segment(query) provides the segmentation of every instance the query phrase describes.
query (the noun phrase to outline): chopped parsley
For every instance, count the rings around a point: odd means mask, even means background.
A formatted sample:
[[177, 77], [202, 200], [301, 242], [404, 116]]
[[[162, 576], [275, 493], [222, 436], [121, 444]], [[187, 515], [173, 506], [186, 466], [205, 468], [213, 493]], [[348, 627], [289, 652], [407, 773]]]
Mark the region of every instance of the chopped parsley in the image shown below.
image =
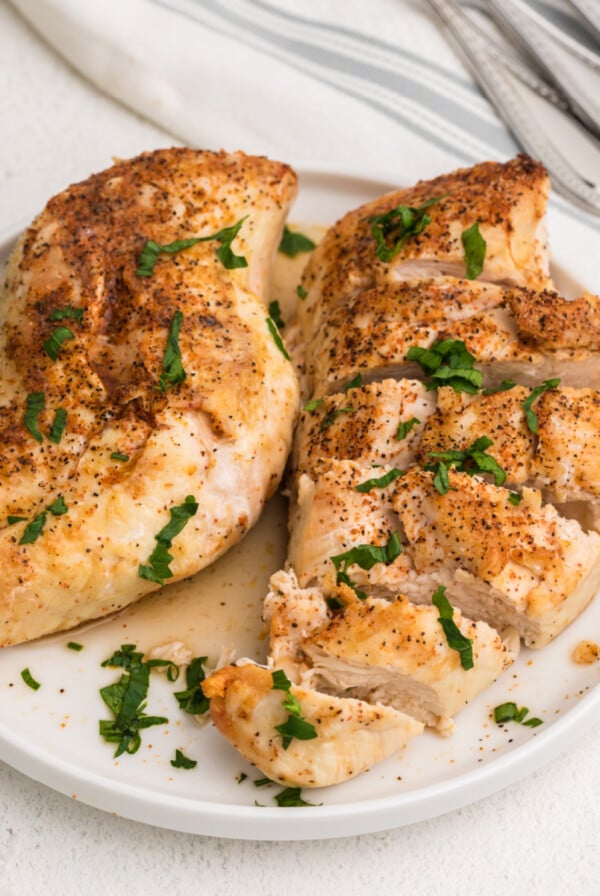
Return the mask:
[[[168, 718], [145, 715], [145, 710], [151, 668], [159, 663], [153, 660], [144, 663], [142, 654], [134, 650], [136, 645], [122, 645], [121, 650], [115, 652], [112, 657], [102, 663], [102, 666], [116, 666], [124, 670], [119, 680], [113, 684], [100, 689], [100, 694], [104, 702], [114, 715], [114, 720], [100, 720], [99, 725], [99, 733], [107, 742], [118, 744], [114, 756], [116, 758], [124, 753], [132, 754], [138, 751], [141, 744], [140, 731], [147, 728], [168, 723]], [[157, 661], [161, 664], [165, 661]]]
[[292, 739], [309, 740], [318, 737], [317, 732], [314, 726], [303, 718], [301, 705], [291, 692], [292, 685], [283, 670], [275, 670], [272, 674], [273, 681], [272, 690], [282, 690], [285, 694], [282, 705], [289, 715], [285, 723], [275, 726], [275, 730], [281, 735], [283, 749], [287, 751]]
[[293, 232], [286, 225], [284, 228], [282, 238], [278, 248], [278, 251], [292, 258], [296, 257], [298, 254], [311, 251], [317, 246], [310, 238], [299, 232]]
[[128, 455], [121, 452], [116, 451], [111, 453], [110, 459], [122, 462], [126, 462], [130, 459]]
[[296, 291], [298, 296], [301, 300], [305, 300], [306, 299], [308, 294], [306, 289], [300, 284], [296, 287]]
[[446, 494], [449, 490], [448, 471], [452, 469], [472, 475], [479, 473], [491, 473], [494, 477], [495, 486], [501, 486], [506, 480], [506, 473], [493, 456], [487, 454], [486, 449], [493, 445], [493, 441], [485, 436], [478, 438], [468, 449], [429, 452], [428, 457], [432, 458], [437, 463], [425, 465], [424, 469], [435, 472], [434, 485], [440, 494]]
[[10, 526], [22, 521], [26, 521], [27, 517], [15, 515], [8, 515], [7, 518], [7, 524]]
[[358, 388], [362, 386], [363, 382], [361, 373], [359, 372], [352, 378], [344, 388], [344, 392], [348, 392], [351, 388]]
[[390, 564], [401, 554], [403, 549], [398, 535], [395, 531], [390, 536], [386, 545], [381, 546], [364, 544], [356, 546], [341, 554], [330, 557], [336, 571], [336, 584], [345, 584], [351, 588], [360, 600], [366, 599], [367, 594], [359, 589], [350, 578], [348, 572], [349, 567], [355, 564], [367, 571], [378, 563]]
[[291, 360], [290, 356], [286, 349], [282, 339], [280, 335], [276, 324], [270, 316], [266, 318], [266, 322], [275, 344], [286, 360]]
[[508, 721], [514, 721], [525, 726], [534, 728], [544, 723], [542, 719], [536, 717], [526, 718], [529, 712], [527, 707], [518, 708], [515, 702], [507, 702], [494, 708], [494, 719], [497, 724], [501, 724]]
[[24, 417], [24, 423], [31, 435], [40, 443], [44, 440], [39, 428], [38, 423], [38, 414], [45, 409], [45, 396], [43, 392], [36, 392], [28, 395], [26, 401], [26, 409]]
[[25, 684], [29, 687], [34, 690], [38, 690], [41, 686], [41, 684], [33, 678], [29, 669], [30, 668], [26, 668], [21, 671], [21, 677]]
[[160, 376], [159, 381], [159, 391], [165, 393], [167, 389], [186, 380], [186, 373], [183, 367], [179, 342], [179, 336], [183, 320], [183, 313], [179, 310], [175, 312], [172, 320], [167, 338], [167, 343], [163, 360], [163, 371]]
[[269, 315], [279, 330], [285, 329], [285, 324], [282, 318], [280, 305], [278, 300], [274, 300], [270, 302], [268, 307]]
[[533, 389], [529, 396], [522, 403], [522, 407], [526, 414], [526, 421], [529, 429], [533, 434], [538, 434], [538, 419], [537, 415], [532, 408], [533, 403], [545, 392], [557, 388], [561, 382], [559, 378], [554, 378], [545, 381], [539, 386]]
[[312, 414], [314, 414], [318, 407], [324, 402], [324, 398], [320, 397], [314, 398], [309, 400], [304, 407], [304, 410]]
[[330, 427], [341, 414], [355, 414], [355, 407], [349, 406], [340, 408], [335, 408], [329, 411], [323, 418], [321, 422], [320, 428], [324, 430]]
[[331, 611], [336, 611], [345, 607], [345, 603], [341, 599], [337, 597], [330, 597], [332, 596], [326, 598], [326, 603], [328, 607]]
[[186, 757], [182, 751], [176, 748], [175, 759], [171, 760], [170, 763], [174, 768], [191, 769], [195, 768], [197, 765], [197, 761]]
[[181, 532], [188, 522], [197, 512], [199, 506], [194, 497], [188, 495], [185, 499], [184, 504], [170, 508], [170, 521], [159, 532], [155, 537], [157, 543], [149, 558], [147, 565], [140, 564], [138, 571], [140, 577], [156, 583], [163, 586], [165, 579], [174, 577], [170, 567], [173, 557], [168, 550], [172, 547], [172, 540]]
[[464, 636], [457, 626], [453, 619], [453, 609], [445, 595], [446, 590], [444, 586], [440, 586], [435, 592], [432, 597], [432, 602], [439, 612], [438, 621], [442, 627], [449, 647], [459, 653], [461, 665], [463, 669], [468, 670], [474, 667], [472, 640]]
[[207, 656], [194, 658], [186, 668], [186, 689], [175, 693], [174, 695], [178, 702], [181, 710], [192, 715], [202, 715], [209, 709], [210, 701], [205, 695], [202, 689], [202, 683], [205, 679], [205, 675], [203, 665], [207, 660]]
[[266, 786], [273, 785], [275, 782], [270, 779], [265, 777], [259, 779], [255, 779], [253, 782], [254, 786], [258, 788]]
[[24, 545], [34, 543], [40, 536], [44, 529], [48, 512], [52, 513], [55, 517], [67, 513], [68, 509], [62, 496], [60, 496], [43, 511], [36, 515], [32, 521], [26, 527], [17, 545]]
[[78, 308], [69, 305], [62, 308], [55, 309], [50, 316], [50, 321], [59, 321], [65, 319], [73, 319], [78, 322], [81, 322], [84, 314], [84, 309]]
[[476, 222], [462, 233], [461, 239], [465, 254], [466, 278], [471, 280], [476, 278], [482, 273], [486, 254], [487, 245], [479, 230], [479, 222]]
[[355, 486], [355, 490], [361, 493], [368, 493], [374, 488], [384, 488], [400, 476], [404, 475], [405, 471], [395, 468], [393, 468], [378, 478], [373, 478], [366, 481]]
[[413, 417], [406, 421], [402, 421], [399, 423], [396, 435], [396, 440], [403, 440], [412, 430], [415, 426], [420, 424], [421, 422], [419, 419], [413, 416]]
[[515, 492], [509, 492], [508, 497], [508, 502], [514, 506], [519, 506], [522, 500], [522, 494]]
[[500, 386], [493, 388], [487, 388], [482, 390], [482, 395], [489, 395], [510, 390], [516, 386], [516, 382], [511, 379], [506, 379], [501, 382]]
[[388, 212], [370, 218], [371, 232], [376, 244], [376, 255], [382, 262], [390, 262], [398, 253], [408, 238], [420, 234], [431, 222], [430, 216], [426, 213], [426, 209], [440, 202], [446, 196], [441, 196], [429, 200], [416, 208], [411, 207], [401, 204]]
[[152, 240], [148, 240], [143, 247], [135, 274], [139, 277], [151, 277], [154, 272], [154, 268], [160, 254], [174, 254], [203, 242], [215, 240], [220, 244], [216, 252], [218, 258], [226, 269], [244, 268], [248, 266], [246, 257], [235, 255], [231, 246], [247, 216], [245, 216], [235, 224], [216, 233], [205, 237], [184, 239], [167, 244], [159, 244]]
[[67, 411], [63, 408], [58, 408], [48, 437], [50, 441], [56, 444], [59, 444], [62, 438], [66, 424], [67, 416]]
[[43, 342], [43, 347], [47, 355], [54, 361], [56, 361], [60, 352], [62, 346], [65, 341], [74, 338], [74, 333], [68, 327], [63, 326], [56, 328], [48, 339]]
[[55, 516], [59, 516], [67, 513], [68, 509], [65, 502], [63, 497], [59, 496], [55, 501], [50, 504], [47, 509]]
[[305, 801], [301, 796], [301, 788], [297, 787], [288, 787], [273, 797], [279, 807], [301, 807], [321, 805], [323, 804], [315, 804]]
[[466, 392], [475, 395], [483, 383], [483, 374], [474, 367], [475, 357], [467, 350], [464, 342], [450, 338], [435, 342], [429, 349], [416, 346], [410, 347], [406, 356], [407, 360], [416, 362], [430, 379], [426, 386], [430, 390], [444, 386], [450, 386], [457, 392]]
[[240, 784], [249, 777], [248, 776], [247, 774], [243, 772], [242, 772], [237, 776], [236, 781], [239, 785]]
[[67, 648], [77, 652], [83, 650], [83, 645], [77, 642], [69, 641], [66, 646]]

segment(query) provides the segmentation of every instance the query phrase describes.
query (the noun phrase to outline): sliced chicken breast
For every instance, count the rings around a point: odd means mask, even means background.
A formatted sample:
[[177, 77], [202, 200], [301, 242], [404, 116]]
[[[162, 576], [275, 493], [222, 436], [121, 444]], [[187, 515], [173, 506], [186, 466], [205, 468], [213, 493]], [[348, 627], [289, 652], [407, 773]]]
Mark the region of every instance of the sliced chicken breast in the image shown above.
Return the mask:
[[[394, 508], [400, 517], [416, 572], [429, 574], [440, 584], [447, 587], [449, 598], [471, 619], [482, 619], [497, 628], [514, 627], [529, 647], [543, 647], [579, 615], [600, 586], [600, 536], [594, 532], [585, 533], [575, 520], [562, 518], [551, 504], [542, 505], [540, 492], [524, 488], [521, 503], [516, 506], [509, 500], [509, 491], [491, 484], [476, 476], [449, 471], [449, 492], [441, 495], [434, 485], [434, 473], [415, 468], [395, 483]], [[424, 591], [420, 599], [426, 601], [429, 595]]]
[[[328, 231], [312, 258], [303, 276], [303, 285], [308, 294], [299, 311], [299, 317], [308, 330], [312, 318], [314, 333], [321, 326], [321, 316], [364, 290], [402, 280], [442, 276], [463, 277], [466, 269], [462, 233], [477, 222], [488, 247], [480, 280], [541, 289], [551, 286], [544, 219], [549, 188], [549, 179], [542, 165], [522, 154], [506, 163], [486, 162], [389, 194], [350, 212]], [[403, 233], [392, 214], [402, 206], [416, 210], [412, 230], [395, 252]], [[379, 224], [386, 248], [394, 253], [388, 262], [377, 256], [378, 243], [372, 231]], [[431, 221], [419, 229], [425, 213]], [[421, 206], [433, 200], [433, 204], [421, 210]]]
[[[0, 601], [0, 645], [13, 644], [114, 612], [168, 581], [188, 576], [212, 562], [248, 530], [279, 481], [290, 445], [299, 394], [293, 368], [276, 345], [260, 300], [266, 297], [270, 265], [296, 185], [295, 174], [285, 165], [243, 155], [174, 149], [145, 154], [93, 176], [53, 198], [20, 241], [9, 262], [0, 298], [1, 425], [0, 458], [0, 560], [5, 576]], [[152, 266], [144, 270], [142, 251], [151, 240], [155, 246]]]
[[463, 668], [459, 653], [450, 647], [439, 621], [439, 610], [433, 606], [416, 606], [400, 595], [391, 602], [376, 599], [356, 600], [347, 606], [322, 628], [313, 633], [303, 642], [301, 649], [312, 663], [312, 684], [321, 690], [392, 706], [445, 733], [453, 731], [452, 717], [499, 676], [515, 659], [519, 649], [518, 637], [514, 633], [504, 640], [484, 622], [472, 623], [454, 609], [453, 620], [462, 635], [472, 641], [473, 667]]
[[355, 776], [402, 749], [411, 738], [423, 731], [422, 723], [388, 706], [369, 704], [359, 700], [332, 696], [304, 687], [292, 685], [289, 692], [299, 705], [302, 718], [316, 733], [309, 739], [294, 738], [286, 745], [276, 726], [285, 725], [290, 715], [282, 703], [286, 695], [282, 690], [274, 690], [272, 672], [255, 664], [223, 667], [203, 682], [203, 691], [210, 700], [211, 717], [218, 729], [237, 750], [271, 779], [289, 785], [303, 787], [318, 787], [331, 785]]

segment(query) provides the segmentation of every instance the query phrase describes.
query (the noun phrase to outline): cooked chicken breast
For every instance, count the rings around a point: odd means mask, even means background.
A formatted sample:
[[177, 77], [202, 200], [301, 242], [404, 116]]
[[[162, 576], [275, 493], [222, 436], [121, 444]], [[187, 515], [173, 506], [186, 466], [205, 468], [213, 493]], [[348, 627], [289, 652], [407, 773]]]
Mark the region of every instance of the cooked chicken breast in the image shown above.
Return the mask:
[[277, 571], [270, 579], [270, 589], [263, 606], [263, 619], [269, 627], [269, 659], [274, 667], [283, 669], [292, 681], [299, 683], [301, 671], [299, 664], [303, 661], [299, 646], [313, 631], [321, 628], [328, 621], [330, 616], [325, 598], [321, 590], [317, 588], [300, 588], [294, 569]]
[[540, 292], [524, 289], [507, 292], [507, 300], [517, 325], [521, 338], [543, 349], [590, 349], [596, 351], [600, 350], [600, 297], [589, 294], [571, 301], [564, 299], [555, 291], [547, 290]]
[[[376, 286], [381, 286], [402, 280], [442, 276], [463, 277], [465, 273], [465, 254], [461, 239], [462, 233], [477, 222], [488, 247], [480, 280], [541, 289], [551, 286], [544, 220], [550, 181], [542, 165], [523, 155], [504, 163], [487, 162], [454, 172], [387, 195], [350, 212], [329, 230], [313, 255], [303, 277], [303, 285], [309, 294], [298, 311], [306, 331], [318, 332], [323, 316], [358, 293]], [[383, 230], [385, 247], [393, 251], [402, 234], [395, 218], [380, 220], [401, 206], [417, 210], [411, 236], [407, 237], [389, 261], [382, 261], [377, 254], [378, 243], [372, 231], [374, 226]], [[418, 222], [423, 223], [423, 212], [431, 219], [420, 231]], [[433, 200], [437, 201], [421, 211], [419, 207]]]
[[300, 647], [312, 662], [313, 672], [311, 679], [313, 686], [335, 694], [354, 697], [391, 706], [444, 733], [451, 733], [453, 726], [451, 717], [494, 681], [515, 659], [519, 649], [518, 637], [512, 632], [505, 641], [484, 622], [475, 623], [466, 619], [455, 608], [452, 619], [463, 636], [472, 641], [473, 668], [463, 669], [459, 653], [450, 647], [439, 621], [439, 610], [431, 605], [416, 606], [400, 595], [392, 602], [377, 599], [357, 600], [347, 606], [322, 628], [311, 634]]
[[349, 389], [345, 392], [319, 398], [301, 413], [294, 440], [292, 470], [294, 475], [302, 472], [313, 473], [318, 461], [327, 459], [354, 460], [365, 466], [376, 464], [404, 469], [414, 462], [416, 446], [425, 422], [435, 408], [435, 394], [429, 391], [417, 380], [387, 380]]
[[[530, 648], [544, 646], [578, 616], [600, 586], [600, 536], [594, 532], [584, 533], [576, 520], [562, 518], [551, 504], [542, 505], [540, 492], [524, 488], [519, 506], [510, 503], [508, 490], [491, 484], [476, 476], [450, 471], [449, 476], [450, 491], [443, 495], [434, 487], [434, 473], [414, 468], [394, 484], [393, 505], [401, 519], [413, 563], [418, 573], [429, 573], [438, 583], [447, 587], [449, 598], [471, 619], [482, 619], [497, 628], [514, 627]], [[420, 599], [426, 601], [429, 595], [424, 591]]]
[[282, 690], [274, 690], [272, 672], [259, 666], [248, 664], [221, 668], [203, 683], [203, 692], [211, 699], [210, 712], [216, 726], [240, 753], [271, 779], [291, 786], [310, 787], [328, 786], [350, 778], [397, 752], [413, 737], [423, 731], [422, 723], [388, 706], [372, 705], [359, 700], [332, 696], [299, 686], [292, 686], [289, 693], [299, 702], [302, 718], [317, 733], [309, 739], [292, 738], [286, 749], [281, 735], [275, 726], [285, 725], [289, 713], [282, 705], [286, 695]]
[[[76, 184], [51, 200], [20, 241], [9, 262], [0, 299], [1, 366], [0, 519], [21, 516], [21, 520], [0, 530], [0, 562], [5, 574], [0, 600], [0, 646], [29, 639], [119, 610], [165, 581], [187, 577], [215, 560], [253, 524], [280, 477], [289, 448], [298, 397], [295, 374], [269, 332], [264, 308], [270, 265], [296, 185], [294, 173], [285, 165], [242, 155], [173, 149], [144, 154]], [[149, 239], [170, 249], [155, 256], [153, 269], [142, 271], [142, 251]], [[173, 254], [173, 241], [206, 238]]]

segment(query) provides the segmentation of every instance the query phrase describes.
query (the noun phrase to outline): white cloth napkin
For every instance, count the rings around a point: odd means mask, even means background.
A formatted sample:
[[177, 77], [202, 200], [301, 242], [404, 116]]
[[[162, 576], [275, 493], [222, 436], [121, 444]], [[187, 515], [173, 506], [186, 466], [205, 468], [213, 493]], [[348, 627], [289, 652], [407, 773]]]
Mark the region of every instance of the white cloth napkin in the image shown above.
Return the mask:
[[[174, 134], [185, 143], [206, 148], [242, 149], [297, 163], [316, 162], [337, 170], [387, 175], [404, 185], [485, 158], [505, 159], [518, 151], [516, 144], [454, 54], [422, 0], [158, 0], [10, 0], [62, 56], [101, 89]], [[582, 241], [590, 257], [600, 231], [600, 223], [560, 200], [554, 204], [553, 215], [568, 216], [569, 225], [559, 224], [562, 241], [567, 233], [567, 250], [582, 254]], [[600, 276], [587, 260], [580, 263], [588, 289], [600, 290]]]

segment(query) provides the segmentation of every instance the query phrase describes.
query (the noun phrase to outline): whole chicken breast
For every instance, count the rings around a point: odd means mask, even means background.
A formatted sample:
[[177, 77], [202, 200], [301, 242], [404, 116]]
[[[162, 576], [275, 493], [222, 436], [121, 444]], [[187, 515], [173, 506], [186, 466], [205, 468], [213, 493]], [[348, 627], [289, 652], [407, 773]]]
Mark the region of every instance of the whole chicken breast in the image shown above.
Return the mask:
[[422, 723], [388, 706], [372, 705], [356, 699], [331, 696], [306, 687], [292, 685], [289, 692], [299, 705], [303, 720], [314, 729], [315, 735], [309, 739], [294, 738], [286, 747], [277, 726], [285, 725], [289, 713], [282, 704], [286, 693], [273, 689], [273, 672], [255, 665], [225, 666], [203, 682], [203, 691], [210, 700], [210, 714], [216, 726], [240, 753], [271, 779], [289, 785], [312, 788], [331, 785], [355, 776], [398, 751], [413, 737], [423, 731]]
[[[550, 184], [544, 166], [523, 154], [504, 163], [486, 162], [426, 181], [422, 181], [410, 188], [391, 193], [348, 213], [329, 230], [313, 255], [303, 276], [303, 285], [308, 294], [299, 311], [299, 317], [306, 329], [318, 330], [322, 316], [361, 291], [401, 280], [443, 276], [464, 277], [465, 259], [461, 237], [463, 232], [477, 222], [488, 247], [480, 280], [541, 289], [551, 286], [546, 234], [544, 219]], [[372, 231], [376, 216], [388, 215], [400, 206], [416, 209], [433, 200], [437, 201], [424, 209], [431, 222], [405, 241], [390, 261], [383, 261], [376, 255], [377, 243]], [[398, 236], [389, 220], [381, 225], [390, 231], [388, 243], [392, 245]]]
[[[4, 573], [0, 601], [0, 645], [17, 643], [118, 610], [167, 581], [191, 575], [212, 562], [248, 530], [279, 481], [289, 448], [299, 394], [294, 371], [275, 343], [260, 300], [265, 297], [271, 263], [297, 180], [286, 165], [243, 155], [172, 149], [148, 153], [104, 171], [54, 197], [21, 239], [9, 262], [1, 295], [0, 398], [2, 438], [0, 444], [0, 560]], [[149, 240], [170, 250], [157, 254], [153, 269], [144, 271], [140, 255]], [[247, 260], [247, 267], [224, 266], [228, 253]], [[170, 243], [200, 238], [204, 241], [172, 247]]]

